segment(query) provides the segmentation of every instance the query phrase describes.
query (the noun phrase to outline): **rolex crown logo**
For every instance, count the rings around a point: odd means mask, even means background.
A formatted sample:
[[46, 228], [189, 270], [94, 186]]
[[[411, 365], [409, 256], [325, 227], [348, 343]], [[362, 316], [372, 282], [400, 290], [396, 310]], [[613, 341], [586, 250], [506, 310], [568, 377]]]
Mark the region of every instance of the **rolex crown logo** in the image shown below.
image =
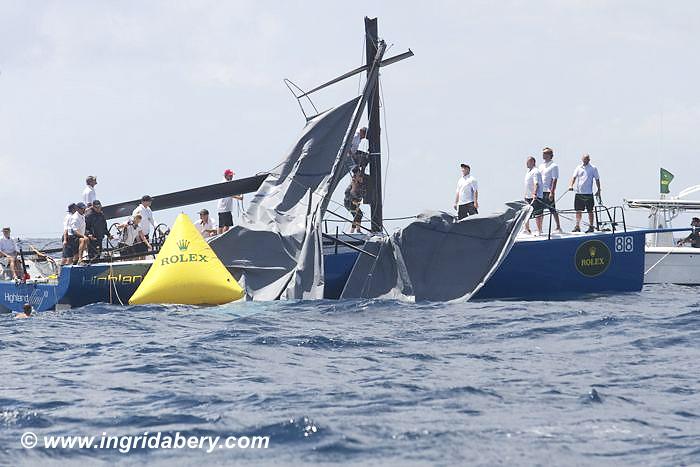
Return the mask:
[[184, 239], [177, 241], [177, 245], [180, 251], [186, 251], [188, 247], [190, 242], [188, 240]]
[[596, 255], [596, 248], [595, 246], [591, 246], [589, 249], [589, 253], [591, 257], [597, 256]]

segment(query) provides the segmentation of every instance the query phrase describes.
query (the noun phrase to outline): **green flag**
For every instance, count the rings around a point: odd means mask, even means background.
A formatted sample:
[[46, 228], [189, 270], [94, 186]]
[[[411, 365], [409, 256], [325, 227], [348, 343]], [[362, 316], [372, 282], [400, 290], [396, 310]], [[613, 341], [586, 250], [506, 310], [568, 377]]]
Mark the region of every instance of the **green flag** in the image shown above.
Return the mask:
[[674, 176], [668, 171], [661, 167], [660, 172], [660, 193], [665, 194], [670, 193], [669, 188], [669, 183], [673, 180]]

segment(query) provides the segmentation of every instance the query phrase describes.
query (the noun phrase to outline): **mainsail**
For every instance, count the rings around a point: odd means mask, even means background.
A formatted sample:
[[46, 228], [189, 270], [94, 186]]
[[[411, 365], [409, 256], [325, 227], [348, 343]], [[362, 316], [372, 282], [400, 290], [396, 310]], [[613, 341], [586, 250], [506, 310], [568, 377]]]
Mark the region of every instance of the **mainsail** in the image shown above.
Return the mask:
[[323, 298], [323, 272], [320, 229], [320, 221], [327, 203], [327, 197], [334, 189], [343, 173], [344, 143], [358, 109], [362, 97], [358, 97], [310, 120], [305, 127], [302, 135], [287, 157], [279, 174], [270, 174], [254, 196], [240, 224], [211, 242], [211, 246], [225, 265], [240, 270], [242, 284], [245, 288], [248, 300], [273, 300], [280, 297], [293, 298]]
[[225, 265], [235, 269], [246, 292], [246, 298], [251, 300], [298, 299], [323, 299], [324, 279], [321, 222], [331, 196], [340, 180], [344, 176], [345, 160], [353, 136], [371, 93], [377, 85], [379, 68], [387, 45], [380, 40], [368, 78], [361, 95], [338, 107], [315, 116], [308, 121], [301, 136], [285, 160], [279, 174], [270, 174], [254, 196], [240, 224], [211, 242], [211, 246]]

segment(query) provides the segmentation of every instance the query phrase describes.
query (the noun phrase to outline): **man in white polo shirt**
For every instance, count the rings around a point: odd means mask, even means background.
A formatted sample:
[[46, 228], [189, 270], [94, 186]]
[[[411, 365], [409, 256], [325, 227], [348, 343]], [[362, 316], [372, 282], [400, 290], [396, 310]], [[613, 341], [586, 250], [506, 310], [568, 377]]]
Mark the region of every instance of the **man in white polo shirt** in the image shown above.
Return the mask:
[[585, 233], [590, 233], [594, 232], [594, 215], [593, 210], [594, 206], [593, 187], [594, 179], [597, 186], [596, 196], [600, 196], [601, 190], [598, 169], [590, 163], [590, 155], [585, 153], [582, 157], [582, 164], [577, 167], [574, 172], [569, 185], [569, 190], [574, 190], [574, 186], [576, 192], [574, 204], [574, 208], [576, 211], [576, 225], [572, 232], [580, 232], [580, 225], [583, 209], [587, 210], [589, 219], [589, 227]]
[[475, 178], [470, 173], [470, 166], [464, 163], [460, 164], [462, 176], [458, 179], [454, 207], [458, 212], [458, 221], [470, 215], [478, 214], [478, 184]]
[[141, 227], [144, 235], [147, 239], [150, 239], [149, 235], [152, 226], [155, 231], [156, 226], [151, 208], [152, 198], [148, 195], [144, 195], [141, 199], [141, 203], [134, 209], [132, 213], [132, 217], [138, 214], [142, 217]]
[[[527, 170], [524, 181], [525, 191], [524, 196], [525, 202], [531, 205], [533, 209], [531, 216], [536, 218], [536, 223], [538, 235], [541, 235], [542, 229], [542, 219], [543, 205], [542, 201], [543, 191], [543, 185], [541, 173], [536, 166], [536, 159], [530, 155], [526, 161], [526, 166]], [[526, 233], [531, 234], [529, 218], [524, 228]]]
[[553, 162], [553, 150], [546, 146], [543, 150], [543, 159], [544, 161], [538, 168], [542, 176], [543, 190], [543, 199], [544, 207], [549, 209], [550, 214], [554, 219], [556, 224], [556, 228], [555, 232], [561, 233], [560, 221], [559, 218], [555, 203], [556, 199], [555, 193], [559, 176], [559, 168], [557, 164]]
[[92, 203], [96, 198], [96, 194], [95, 187], [97, 183], [97, 178], [91, 175], [86, 178], [86, 187], [83, 192], [83, 201], [87, 207], [91, 207]]
[[195, 226], [202, 236], [206, 238], [217, 234], [217, 230], [214, 226], [209, 216], [209, 212], [206, 208], [199, 211], [199, 215], [200, 219], [194, 223]]

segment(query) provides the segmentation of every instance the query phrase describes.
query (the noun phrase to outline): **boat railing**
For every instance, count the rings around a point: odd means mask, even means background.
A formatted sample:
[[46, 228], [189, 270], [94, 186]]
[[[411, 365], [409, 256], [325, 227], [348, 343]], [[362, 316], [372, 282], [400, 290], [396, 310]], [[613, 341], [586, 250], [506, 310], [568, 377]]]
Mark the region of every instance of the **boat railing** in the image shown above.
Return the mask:
[[[611, 207], [599, 204], [594, 207], [594, 227], [596, 231], [603, 232], [610, 232], [614, 233], [620, 230], [627, 233], [625, 214], [623, 206], [613, 206]], [[568, 210], [563, 210], [557, 209], [556, 212], [561, 217], [568, 218], [569, 215], [575, 215], [577, 211], [572, 209]], [[549, 216], [547, 239], [551, 239], [552, 229], [552, 220], [553, 216], [551, 212], [547, 211], [544, 215]]]

